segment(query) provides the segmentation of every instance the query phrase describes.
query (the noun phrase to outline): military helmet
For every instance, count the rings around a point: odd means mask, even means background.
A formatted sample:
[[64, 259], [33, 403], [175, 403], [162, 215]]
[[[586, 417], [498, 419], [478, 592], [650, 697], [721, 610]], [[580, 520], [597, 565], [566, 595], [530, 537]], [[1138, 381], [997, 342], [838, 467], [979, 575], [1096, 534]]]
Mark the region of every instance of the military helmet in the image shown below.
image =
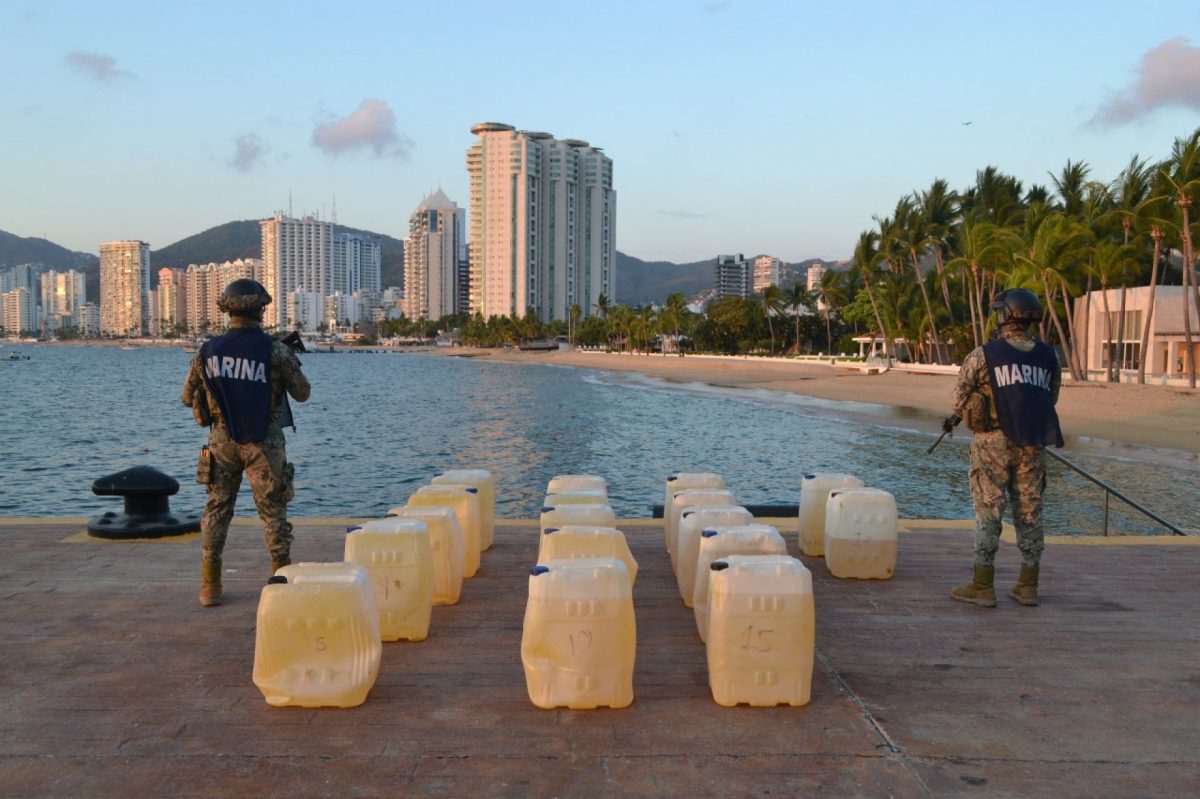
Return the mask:
[[242, 278], [233, 281], [227, 285], [217, 303], [219, 309], [223, 312], [231, 314], [252, 314], [261, 311], [264, 307], [272, 302], [272, 298], [265, 288], [258, 282], [252, 279]]
[[1030, 324], [1040, 322], [1043, 316], [1042, 306], [1036, 294], [1027, 289], [1018, 288], [1007, 290], [999, 293], [992, 299], [991, 310], [997, 314], [1001, 325], [1012, 323]]

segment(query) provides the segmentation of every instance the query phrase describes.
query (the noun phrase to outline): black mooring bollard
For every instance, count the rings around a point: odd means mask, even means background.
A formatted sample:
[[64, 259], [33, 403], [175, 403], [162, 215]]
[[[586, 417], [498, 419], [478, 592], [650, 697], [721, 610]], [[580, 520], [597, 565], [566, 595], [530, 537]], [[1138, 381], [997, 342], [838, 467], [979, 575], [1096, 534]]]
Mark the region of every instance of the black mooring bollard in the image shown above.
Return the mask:
[[148, 466], [138, 466], [99, 478], [92, 483], [92, 492], [98, 496], [119, 496], [124, 498], [124, 513], [107, 512], [88, 521], [88, 533], [93, 536], [108, 539], [158, 538], [195, 532], [200, 529], [200, 517], [196, 515], [177, 517], [170, 513], [169, 498], [180, 490], [178, 481], [158, 469]]

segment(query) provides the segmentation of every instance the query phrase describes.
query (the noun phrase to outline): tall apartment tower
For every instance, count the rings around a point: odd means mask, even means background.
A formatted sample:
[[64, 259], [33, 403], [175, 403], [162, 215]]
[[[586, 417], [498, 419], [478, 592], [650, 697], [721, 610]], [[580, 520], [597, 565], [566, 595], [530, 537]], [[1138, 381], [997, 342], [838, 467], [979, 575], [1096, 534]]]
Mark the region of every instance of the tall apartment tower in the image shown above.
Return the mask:
[[34, 331], [36, 327], [36, 317], [35, 306], [32, 293], [29, 289], [22, 286], [0, 294], [0, 325], [11, 335]]
[[382, 253], [381, 242], [377, 238], [355, 233], [343, 232], [334, 235], [331, 248], [331, 274], [328, 294], [340, 293], [347, 294], [364, 291], [377, 292], [381, 290], [382, 270]]
[[752, 266], [742, 253], [735, 255], [718, 255], [716, 264], [715, 275], [716, 292], [718, 297], [729, 296], [749, 297], [752, 292]]
[[264, 285], [273, 298], [264, 315], [264, 326], [282, 329], [290, 326], [287, 297], [293, 292], [301, 291], [324, 295], [332, 293], [337, 289], [332, 285], [333, 239], [333, 223], [321, 221], [311, 216], [293, 218], [277, 212], [272, 218], [260, 221]]
[[780, 259], [766, 255], [756, 258], [754, 265], [752, 293], [759, 294], [768, 286], [773, 285], [779, 286], [782, 263]]
[[147, 243], [135, 240], [104, 243], [100, 245], [100, 329], [102, 335], [127, 336], [143, 336], [149, 314], [148, 299], [150, 284], [150, 249]]
[[820, 288], [822, 279], [824, 275], [828, 270], [822, 264], [813, 264], [808, 268], [806, 287], [807, 291], [814, 291]]
[[457, 206], [439, 189], [423, 200], [409, 218], [409, 236], [405, 239], [404, 260], [405, 298], [403, 305], [404, 314], [410, 318], [439, 319], [444, 316], [466, 310], [459, 305], [459, 263], [463, 232], [460, 226], [461, 215]]
[[522, 316], [532, 310], [544, 321], [567, 318], [572, 305], [579, 305], [585, 317], [592, 313], [601, 294], [612, 300], [616, 290], [615, 261], [616, 194], [613, 188], [613, 164], [601, 150], [575, 138], [559, 140], [547, 133], [517, 130], [511, 125], [484, 122], [470, 129], [479, 138], [466, 153], [471, 189], [468, 249], [470, 269], [470, 310], [486, 316]]
[[86, 300], [85, 273], [73, 269], [63, 272], [52, 270], [41, 274], [41, 300], [42, 312], [46, 317], [65, 316], [76, 316]]
[[175, 331], [177, 326], [185, 323], [187, 310], [186, 273], [181, 269], [162, 268], [158, 272], [158, 283], [156, 293], [156, 316], [158, 323], [157, 335], [166, 335]]

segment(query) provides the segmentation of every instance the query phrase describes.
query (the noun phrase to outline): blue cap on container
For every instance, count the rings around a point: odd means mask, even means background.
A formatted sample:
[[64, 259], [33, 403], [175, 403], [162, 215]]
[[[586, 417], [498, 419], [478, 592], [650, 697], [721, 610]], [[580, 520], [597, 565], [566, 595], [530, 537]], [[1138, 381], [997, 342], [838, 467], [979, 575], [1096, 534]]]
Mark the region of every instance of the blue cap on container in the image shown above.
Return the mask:
[[346, 529], [346, 533], [350, 533], [356, 531], [364, 529], [362, 526], [348, 526]]
[[280, 584], [287, 584], [288, 582], [287, 577], [280, 575], [274, 575], [269, 577], [267, 581], [267, 585]]
[[543, 506], [541, 509], [541, 513], [546, 513], [553, 512], [556, 508], [552, 506]]
[[811, 473], [807, 473], [805, 474], [804, 475], [804, 479], [808, 480], [815, 479], [816, 475]]
[[712, 571], [717, 571], [724, 570], [729, 568], [729, 563], [722, 561], [717, 561], [712, 563], [710, 567]]
[[544, 565], [538, 565], [533, 567], [530, 572], [532, 576], [536, 576], [547, 573], [550, 571], [549, 567]]
[[468, 486], [465, 490], [470, 493], [477, 493], [478, 489], [477, 488]]
[[713, 537], [718, 535], [718, 531], [714, 529], [709, 528], [702, 531], [701, 535], [706, 538]]
[[552, 533], [556, 532], [561, 528], [546, 528], [544, 532], [545, 535], [548, 535]]

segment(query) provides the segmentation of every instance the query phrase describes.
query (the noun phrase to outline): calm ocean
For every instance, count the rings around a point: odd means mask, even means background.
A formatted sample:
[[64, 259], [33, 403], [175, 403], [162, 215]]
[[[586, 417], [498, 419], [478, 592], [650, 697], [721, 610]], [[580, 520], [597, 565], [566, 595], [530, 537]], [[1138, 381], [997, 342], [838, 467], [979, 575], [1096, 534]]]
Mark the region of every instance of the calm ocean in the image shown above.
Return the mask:
[[[713, 471], [723, 474], [731, 490], [744, 503], [797, 502], [801, 474], [813, 470], [850, 472], [895, 495], [903, 518], [972, 518], [966, 475], [966, 437], [946, 441], [932, 457], [925, 454], [938, 420], [905, 408], [863, 415], [864, 405], [823, 402], [768, 392], [671, 385], [637, 376], [532, 364], [515, 365], [414, 354], [336, 353], [301, 357], [314, 389], [310, 402], [294, 406], [298, 429], [288, 433], [288, 456], [297, 466], [297, 493], [290, 512], [297, 516], [377, 516], [404, 500], [439, 469], [484, 467], [496, 474], [499, 516], [535, 517], [547, 480], [559, 473], [596, 473], [609, 479], [612, 506], [620, 517], [649, 516], [651, 503], [661, 502], [664, 477], [674, 471]], [[204, 492], [194, 481], [194, 463], [204, 435], [178, 397], [191, 354], [172, 348], [123, 349], [98, 346], [10, 345], [0, 348], [0, 359], [16, 349], [30, 361], [0, 361], [0, 516], [87, 515], [119, 508], [119, 500], [92, 496], [89, 484], [98, 476], [139, 464], [153, 465], [178, 478], [182, 487], [171, 506], [180, 512], [199, 512]], [[1200, 483], [1200, 461], [1186, 454], [1121, 447], [1111, 454], [1067, 452], [1069, 457], [1184, 527], [1200, 527], [1195, 489], [1180, 493], [1177, 486]], [[1047, 532], [1098, 532], [1103, 493], [1051, 463]], [[1119, 509], [1113, 501], [1112, 528], [1141, 532], [1157, 531]], [[239, 516], [255, 513], [247, 483], [237, 504]]]

